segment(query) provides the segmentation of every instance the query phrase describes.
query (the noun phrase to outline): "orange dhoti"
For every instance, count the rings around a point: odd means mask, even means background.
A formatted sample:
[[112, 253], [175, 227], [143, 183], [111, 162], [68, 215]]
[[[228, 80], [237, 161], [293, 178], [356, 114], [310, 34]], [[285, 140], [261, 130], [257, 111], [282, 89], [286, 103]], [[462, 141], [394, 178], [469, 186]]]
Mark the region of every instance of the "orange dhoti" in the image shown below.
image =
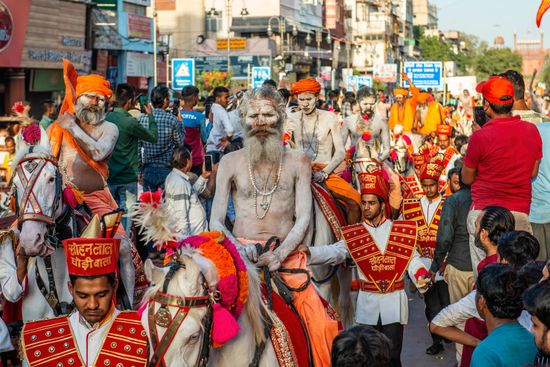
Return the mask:
[[[84, 198], [85, 202], [91, 210], [93, 215], [97, 215], [100, 217], [115, 210], [119, 208], [118, 205], [112, 196], [108, 188], [106, 187], [102, 190], [98, 190], [91, 193], [84, 194]], [[119, 225], [116, 233], [120, 235], [127, 236], [123, 226]]]
[[[359, 207], [361, 207], [361, 196], [358, 191], [354, 189], [352, 185], [339, 176], [334, 174], [329, 174], [328, 178], [324, 182], [328, 189], [335, 194], [341, 196], [348, 198], [356, 202]], [[315, 163], [312, 166], [312, 171], [317, 172], [321, 170], [327, 166], [327, 164]]]
[[[333, 340], [339, 334], [338, 321], [329, 316], [319, 295], [311, 282], [302, 292], [291, 292], [294, 297], [293, 303], [297, 311], [304, 323], [311, 343], [312, 354], [315, 367], [329, 367], [331, 363], [331, 352]], [[280, 267], [290, 269], [305, 269], [309, 271], [307, 264], [307, 255], [301, 251], [293, 251], [283, 262]], [[280, 272], [279, 274], [283, 281], [291, 287], [295, 288], [299, 288], [306, 282], [307, 278], [305, 274], [293, 274]], [[239, 238], [240, 242], [245, 245], [260, 243], [264, 245], [265, 241], [256, 241]], [[296, 353], [304, 353], [307, 351], [296, 351]]]

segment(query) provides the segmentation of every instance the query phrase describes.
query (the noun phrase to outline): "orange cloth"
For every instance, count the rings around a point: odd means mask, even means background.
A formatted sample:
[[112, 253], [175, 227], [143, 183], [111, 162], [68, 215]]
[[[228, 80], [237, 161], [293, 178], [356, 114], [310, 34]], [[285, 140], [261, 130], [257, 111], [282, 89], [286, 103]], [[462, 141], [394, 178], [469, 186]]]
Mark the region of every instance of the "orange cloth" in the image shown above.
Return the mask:
[[60, 155], [62, 144], [65, 143], [71, 146], [92, 169], [96, 170], [106, 181], [109, 175], [109, 170], [106, 161], [102, 162], [95, 161], [90, 157], [87, 154], [78, 144], [69, 132], [58, 125], [56, 120], [51, 126], [49, 132], [49, 136], [53, 154], [58, 160]]
[[[323, 367], [329, 367], [331, 364], [331, 351], [333, 341], [339, 332], [338, 327], [338, 322], [330, 317], [327, 313], [319, 295], [311, 282], [302, 292], [292, 292], [294, 299], [293, 303], [298, 313], [305, 324], [311, 344], [314, 366]], [[309, 270], [307, 266], [307, 255], [301, 251], [293, 251], [282, 263], [281, 268], [300, 269], [304, 269]], [[283, 281], [290, 286], [294, 288], [301, 287], [307, 279], [304, 274], [279, 273]], [[237, 238], [244, 245], [260, 243], [265, 245], [265, 241], [259, 241]]]
[[[89, 92], [106, 93], [105, 86], [108, 89], [109, 82], [104, 80], [102, 77], [90, 75], [85, 77], [79, 77], [74, 67], [70, 61], [64, 59], [64, 73], [65, 95], [64, 99], [59, 115], [60, 117], [66, 112], [74, 115], [74, 108], [76, 97], [83, 93]], [[58, 125], [57, 121], [50, 127], [49, 134], [50, 142], [53, 154], [56, 158], [59, 158], [63, 142], [68, 144], [85, 160], [87, 164], [95, 170], [106, 180], [109, 174], [108, 166], [106, 162], [97, 162], [90, 157], [82, 150], [69, 132]], [[97, 77], [103, 79], [107, 84], [101, 83]], [[79, 87], [78, 83], [83, 85]]]
[[102, 76], [95, 74], [89, 74], [91, 75], [81, 76], [77, 77], [76, 94], [77, 99], [83, 94], [90, 93], [96, 93], [101, 94], [107, 99], [111, 97], [112, 93], [110, 86], [110, 82], [108, 81]]
[[[325, 181], [326, 186], [330, 191], [342, 196], [349, 198], [356, 202], [359, 207], [361, 206], [361, 196], [358, 191], [354, 189], [352, 185], [346, 181], [341, 177], [331, 173]], [[327, 164], [315, 163], [312, 166], [312, 171], [317, 172], [321, 170], [327, 166]]]
[[428, 135], [432, 132], [436, 131], [438, 126], [444, 122], [445, 114], [443, 108], [440, 103], [436, 101], [433, 101], [428, 103], [428, 109], [425, 121], [423, 126], [419, 132], [423, 135]]
[[408, 95], [408, 91], [406, 89], [398, 88], [396, 89], [394, 89], [393, 94], [394, 92], [394, 96], [401, 95], [405, 97]]
[[313, 78], [306, 78], [308, 79], [303, 79], [295, 83], [294, 84], [291, 92], [295, 95], [302, 93], [308, 93], [319, 94], [321, 89], [321, 85]]
[[539, 28], [544, 14], [549, 8], [550, 10], [550, 0], [542, 0], [537, 12], [536, 19], [536, 23]]
[[[419, 91], [414, 85], [410, 85], [409, 91], [412, 92], [412, 97], [405, 100], [402, 106], [400, 106], [396, 103], [393, 104], [390, 110], [390, 114], [388, 123], [390, 131], [393, 131], [395, 125], [399, 124], [403, 126], [403, 132], [411, 132], [414, 120], [414, 116], [416, 111], [417, 101]], [[402, 92], [396, 93], [401, 89], [397, 89], [393, 93], [400, 94]]]
[[[91, 210], [93, 215], [97, 215], [100, 217], [117, 209], [118, 209], [118, 205], [112, 196], [108, 188], [106, 186], [103, 190], [99, 190], [88, 194], [84, 194], [85, 202]], [[126, 233], [122, 225], [119, 225], [116, 233], [122, 235], [126, 236]]]

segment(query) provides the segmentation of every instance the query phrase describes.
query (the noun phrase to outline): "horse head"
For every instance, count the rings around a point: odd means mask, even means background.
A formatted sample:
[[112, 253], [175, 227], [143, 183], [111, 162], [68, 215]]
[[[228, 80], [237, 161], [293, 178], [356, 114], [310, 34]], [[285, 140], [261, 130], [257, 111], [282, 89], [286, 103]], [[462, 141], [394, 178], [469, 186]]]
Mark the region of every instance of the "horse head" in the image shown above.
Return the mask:
[[47, 149], [41, 146], [24, 147], [18, 152], [13, 164], [12, 191], [12, 197], [13, 209], [18, 217], [17, 221], [20, 232], [19, 245], [22, 251], [29, 256], [44, 256], [53, 251], [48, 234], [56, 219], [63, 213], [64, 207], [62, 198], [63, 180], [56, 160]]
[[[215, 340], [222, 327], [232, 329], [232, 325], [219, 320], [216, 314], [220, 310], [219, 303], [224, 307], [225, 292], [231, 292], [226, 281], [224, 285], [224, 271], [219, 269], [204, 250], [186, 246], [178, 250], [178, 255], [173, 256], [169, 267], [157, 268], [149, 259], [145, 263], [145, 274], [152, 286], [145, 295], [144, 302], [148, 306], [142, 315], [142, 323], [149, 336], [151, 351], [150, 365], [155, 366], [159, 358], [163, 358], [166, 367], [185, 366], [205, 366], [209, 357], [210, 346], [217, 344], [216, 353], [223, 353], [223, 349], [234, 349], [237, 334], [246, 339], [244, 343], [248, 347], [265, 341], [264, 327], [262, 313], [266, 310], [261, 298], [259, 277], [257, 271], [246, 261], [246, 268], [250, 273], [242, 269], [248, 278], [248, 296], [246, 304], [237, 307], [245, 307], [240, 317], [232, 312], [239, 320], [235, 334], [220, 345]], [[174, 337], [163, 346], [165, 337], [170, 338], [171, 333]], [[239, 331], [239, 325], [247, 329]], [[248, 321], [242, 322], [243, 316]], [[230, 315], [228, 310], [224, 317]], [[215, 353], [212, 357], [219, 358]]]
[[[207, 317], [210, 312], [211, 302], [208, 284], [216, 285], [218, 281], [217, 271], [212, 263], [200, 255], [197, 250], [189, 249], [184, 249], [172, 266], [162, 268], [156, 267], [150, 259], [145, 262], [145, 274], [147, 278], [153, 285], [146, 293], [145, 298], [149, 302], [148, 309], [142, 314], [142, 323], [150, 338], [150, 344], [153, 348], [157, 343], [153, 339], [154, 333], [160, 341], [168, 331], [176, 333], [166, 347], [163, 357], [166, 367], [174, 366], [192, 366], [199, 365], [205, 336]], [[201, 299], [205, 301], [199, 305], [186, 308], [182, 307], [188, 299], [190, 304], [192, 299]], [[178, 325], [172, 325], [165, 323], [161, 319], [172, 321], [177, 320], [178, 313], [187, 312]], [[154, 359], [154, 347], [151, 354]], [[165, 296], [164, 300], [158, 295]], [[178, 330], [172, 331], [174, 327]]]

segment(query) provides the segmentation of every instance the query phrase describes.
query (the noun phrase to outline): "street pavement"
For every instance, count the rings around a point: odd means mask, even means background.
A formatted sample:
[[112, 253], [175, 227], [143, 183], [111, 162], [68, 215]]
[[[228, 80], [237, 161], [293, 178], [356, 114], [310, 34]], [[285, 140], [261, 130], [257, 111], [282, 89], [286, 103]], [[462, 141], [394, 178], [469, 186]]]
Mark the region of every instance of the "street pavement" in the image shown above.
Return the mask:
[[427, 355], [425, 351], [432, 343], [431, 337], [427, 327], [427, 323], [424, 312], [424, 303], [417, 293], [411, 294], [407, 288], [407, 292], [409, 303], [409, 319], [405, 329], [401, 359], [403, 367], [454, 367], [456, 364], [456, 356], [454, 343], [444, 343], [445, 351], [436, 356]]

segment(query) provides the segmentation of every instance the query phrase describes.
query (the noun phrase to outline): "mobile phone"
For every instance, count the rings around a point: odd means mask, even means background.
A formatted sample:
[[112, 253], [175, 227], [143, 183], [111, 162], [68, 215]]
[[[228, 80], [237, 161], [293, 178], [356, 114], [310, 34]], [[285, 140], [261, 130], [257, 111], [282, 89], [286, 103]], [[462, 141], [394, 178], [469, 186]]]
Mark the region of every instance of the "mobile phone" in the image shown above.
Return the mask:
[[474, 120], [481, 128], [487, 121], [487, 116], [484, 110], [483, 106], [474, 106]]
[[210, 172], [212, 172], [213, 168], [213, 158], [211, 154], [206, 154], [205, 157], [205, 171]]
[[140, 109], [141, 113], [145, 113], [145, 107], [148, 103], [148, 99], [147, 96], [141, 95], [139, 98]]

